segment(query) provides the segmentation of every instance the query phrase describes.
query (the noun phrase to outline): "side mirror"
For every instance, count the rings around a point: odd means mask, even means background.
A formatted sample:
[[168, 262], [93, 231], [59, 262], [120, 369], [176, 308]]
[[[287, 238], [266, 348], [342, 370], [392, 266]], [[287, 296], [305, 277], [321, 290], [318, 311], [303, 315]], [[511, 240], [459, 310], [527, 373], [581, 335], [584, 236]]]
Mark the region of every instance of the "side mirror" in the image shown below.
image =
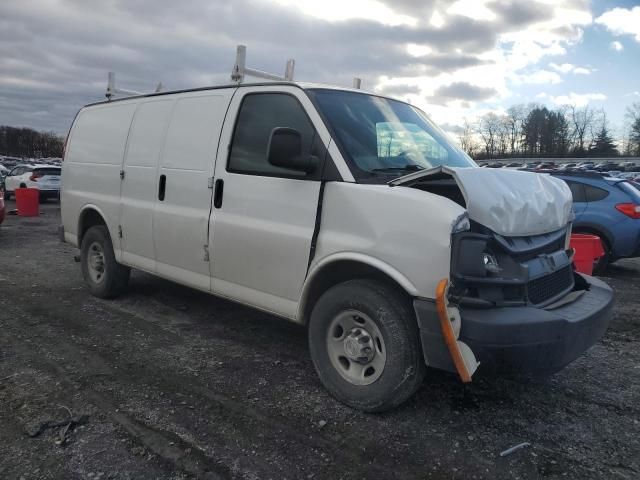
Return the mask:
[[302, 141], [300, 132], [295, 129], [286, 127], [277, 127], [272, 130], [269, 141], [267, 151], [267, 158], [269, 163], [275, 166], [297, 171], [308, 173], [315, 171], [318, 165], [318, 160], [316, 156], [302, 154]]

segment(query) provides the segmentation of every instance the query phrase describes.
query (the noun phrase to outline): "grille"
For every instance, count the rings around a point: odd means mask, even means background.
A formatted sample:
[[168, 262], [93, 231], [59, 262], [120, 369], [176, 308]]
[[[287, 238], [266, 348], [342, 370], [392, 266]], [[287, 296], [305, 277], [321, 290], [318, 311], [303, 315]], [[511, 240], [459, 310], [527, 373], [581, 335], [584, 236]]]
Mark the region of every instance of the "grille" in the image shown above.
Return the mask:
[[572, 267], [569, 265], [557, 271], [543, 277], [538, 278], [527, 283], [527, 288], [529, 301], [534, 304], [540, 304], [554, 297], [573, 286], [573, 276]]

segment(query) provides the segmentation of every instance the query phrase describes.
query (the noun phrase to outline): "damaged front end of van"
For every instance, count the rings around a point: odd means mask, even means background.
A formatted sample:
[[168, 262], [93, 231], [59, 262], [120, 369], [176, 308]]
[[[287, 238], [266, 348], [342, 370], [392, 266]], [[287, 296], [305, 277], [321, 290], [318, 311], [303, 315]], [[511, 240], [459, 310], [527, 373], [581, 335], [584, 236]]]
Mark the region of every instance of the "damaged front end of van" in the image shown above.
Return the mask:
[[570, 363], [602, 337], [612, 316], [613, 292], [603, 281], [575, 272], [572, 263], [573, 251], [569, 248], [572, 214], [572, 196], [565, 184], [547, 175], [505, 170], [437, 167], [401, 177], [390, 182], [390, 186], [415, 188], [450, 198], [465, 208], [467, 212], [453, 223], [451, 235], [450, 277], [439, 280], [434, 299], [414, 298], [414, 307], [419, 325], [425, 361], [430, 366], [457, 373], [463, 382], [469, 382], [480, 364], [483, 371], [543, 374], [554, 373]]

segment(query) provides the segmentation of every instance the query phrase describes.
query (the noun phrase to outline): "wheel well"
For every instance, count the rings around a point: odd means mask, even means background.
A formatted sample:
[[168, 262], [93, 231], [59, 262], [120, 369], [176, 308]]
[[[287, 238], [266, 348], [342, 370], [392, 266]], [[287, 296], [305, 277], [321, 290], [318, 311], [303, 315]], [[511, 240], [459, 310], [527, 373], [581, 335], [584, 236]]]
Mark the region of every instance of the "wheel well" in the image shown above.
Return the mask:
[[360, 279], [374, 279], [379, 281], [396, 290], [406, 296], [408, 300], [411, 298], [407, 291], [394, 279], [380, 270], [370, 265], [358, 261], [348, 260], [341, 260], [330, 263], [314, 275], [303, 299], [302, 316], [300, 320], [303, 324], [307, 323], [314, 305], [324, 292], [333, 286], [346, 281]]
[[94, 209], [90, 208], [83, 211], [81, 215], [79, 222], [78, 231], [78, 245], [80, 246], [83, 238], [88, 229], [94, 226], [98, 225], [102, 225], [106, 226], [106, 223], [103, 218], [101, 214]]

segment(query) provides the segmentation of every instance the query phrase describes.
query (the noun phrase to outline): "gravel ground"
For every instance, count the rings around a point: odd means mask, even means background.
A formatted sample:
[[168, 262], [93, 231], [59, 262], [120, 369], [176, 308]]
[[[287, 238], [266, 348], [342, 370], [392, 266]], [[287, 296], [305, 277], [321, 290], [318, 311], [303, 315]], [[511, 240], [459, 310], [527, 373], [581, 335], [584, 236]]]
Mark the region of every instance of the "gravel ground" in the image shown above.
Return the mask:
[[[430, 370], [422, 387], [412, 399], [394, 412], [376, 415], [355, 412], [333, 400], [320, 385], [309, 358], [303, 327], [134, 271], [128, 294], [111, 302], [90, 297], [83, 285], [79, 265], [72, 260], [77, 250], [57, 241], [58, 205], [44, 204], [40, 218], [8, 217], [0, 229], [0, 479], [172, 479], [195, 478], [291, 479], [430, 478], [464, 479], [527, 478], [640, 478], [640, 261], [622, 261], [611, 267], [605, 279], [614, 287], [618, 298], [614, 319], [604, 339], [563, 371], [547, 379], [479, 378], [464, 387], [452, 375]], [[499, 452], [524, 441], [531, 445], [502, 458]]]

